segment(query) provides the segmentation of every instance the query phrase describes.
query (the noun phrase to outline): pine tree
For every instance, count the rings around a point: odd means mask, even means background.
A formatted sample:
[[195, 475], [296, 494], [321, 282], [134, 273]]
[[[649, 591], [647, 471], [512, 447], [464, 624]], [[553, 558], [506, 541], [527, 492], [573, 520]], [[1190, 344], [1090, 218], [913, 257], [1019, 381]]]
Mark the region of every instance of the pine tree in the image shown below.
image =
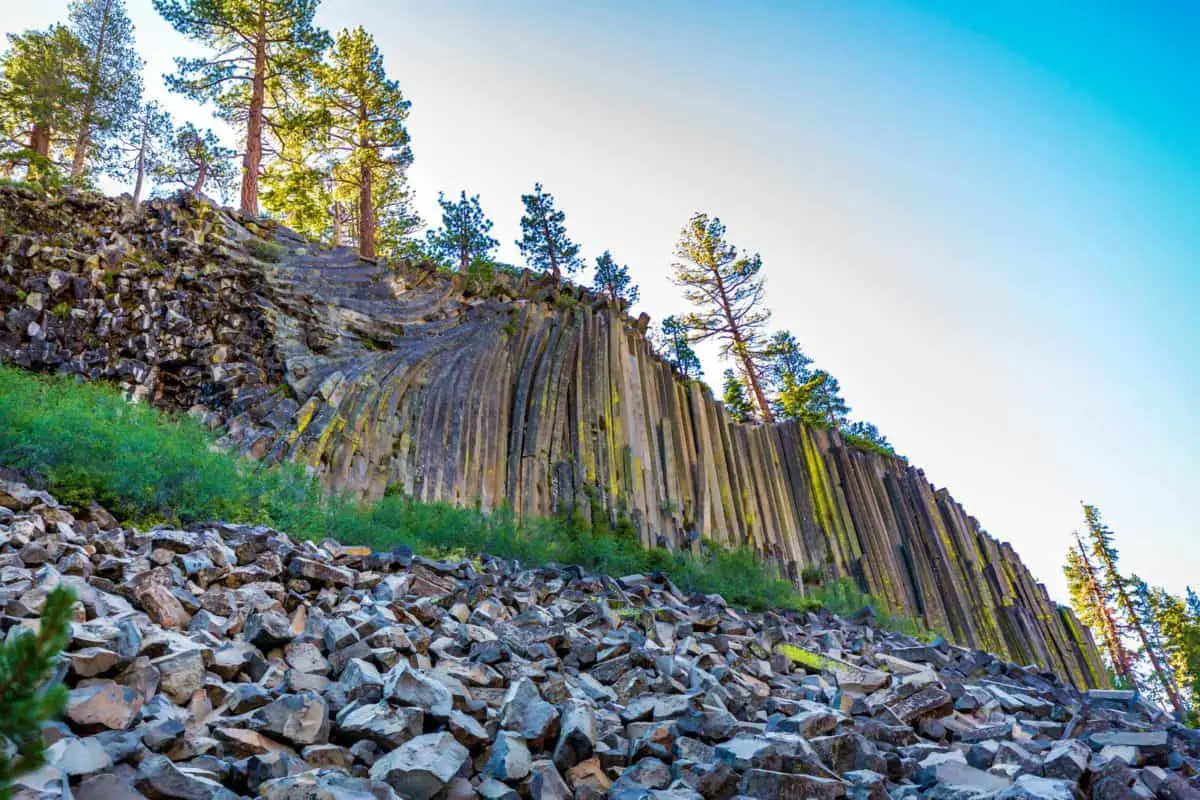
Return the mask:
[[563, 270], [572, 273], [583, 266], [578, 254], [580, 249], [567, 235], [565, 227], [565, 213], [555, 208], [553, 196], [545, 192], [540, 183], [535, 183], [534, 193], [521, 196], [525, 211], [521, 219], [522, 240], [515, 242], [532, 269], [543, 271], [550, 270], [556, 279], [560, 278]]
[[232, 149], [223, 147], [211, 129], [201, 131], [189, 122], [184, 124], [174, 135], [169, 151], [154, 170], [155, 177], [162, 181], [198, 194], [205, 192], [206, 188], [212, 190], [223, 200], [228, 196], [236, 179], [236, 168], [233, 160], [236, 154]]
[[840, 394], [840, 385], [837, 379], [824, 370], [817, 370], [810, 373], [808, 379], [801, 383], [790, 373], [784, 375], [784, 386], [778, 395], [777, 404], [781, 416], [788, 419], [798, 419], [809, 424], [826, 426], [841, 429], [848, 424], [849, 407]]
[[70, 177], [75, 183], [82, 179], [88, 158], [98, 149], [102, 149], [108, 136], [117, 132], [127, 118], [130, 109], [141, 108], [142, 85], [141, 74], [142, 62], [137, 53], [134, 38], [134, 28], [126, 12], [124, 0], [72, 0], [68, 12], [71, 29], [87, 50], [87, 69], [79, 112]]
[[322, 66], [318, 74], [320, 102], [327, 116], [329, 147], [334, 153], [340, 153], [351, 169], [343, 171], [357, 191], [358, 236], [360, 255], [374, 259], [377, 251], [376, 200], [373, 187], [383, 172], [385, 181], [391, 173], [404, 170], [413, 161], [405, 124], [411, 104], [404, 97], [397, 82], [387, 77], [382, 56], [372, 36], [360, 27], [340, 32], [335, 41], [327, 64]]
[[637, 303], [640, 295], [639, 288], [631, 282], [628, 267], [617, 265], [612, 256], [610, 251], [606, 250], [601, 256], [597, 257], [593, 287], [597, 291], [608, 296], [614, 303], [627, 307]]
[[703, 372], [701, 364], [689, 341], [689, 333], [687, 328], [680, 318], [673, 315], [665, 318], [661, 324], [661, 335], [666, 358], [676, 370], [689, 379], [698, 379], [702, 377]]
[[31, 180], [51, 169], [55, 143], [73, 137], [84, 92], [87, 50], [77, 37], [64, 25], [54, 25], [43, 31], [31, 31], [9, 35], [9, 48], [0, 61], [0, 103], [11, 118], [14, 130], [10, 132], [19, 151], [8, 155], [9, 160], [27, 164], [28, 176]]
[[414, 208], [412, 196], [405, 173], [399, 170], [387, 170], [374, 184], [374, 201], [377, 222], [376, 241], [379, 256], [388, 259], [400, 258], [411, 253], [416, 245], [413, 235], [423, 227], [423, 221]]
[[773, 422], [773, 415], [766, 396], [760, 363], [763, 329], [770, 316], [764, 305], [764, 291], [760, 257], [739, 252], [726, 238], [726, 231], [719, 219], [700, 213], [693, 216], [683, 230], [675, 251], [674, 282], [684, 290], [684, 296], [699, 309], [684, 320], [696, 342], [714, 338], [721, 342], [721, 357], [735, 360], [742, 378], [747, 383], [763, 420]]
[[[1149, 585], [1137, 575], [1133, 575], [1127, 580], [1134, 613], [1146, 636], [1146, 656], [1151, 655], [1148, 651], [1152, 648], [1161, 670], [1157, 675], [1157, 685], [1150, 692], [1151, 696], [1160, 702], [1179, 695], [1179, 686], [1178, 679], [1166, 648], [1166, 640], [1159, 616], [1156, 612], [1156, 603], [1154, 594]], [[1155, 685], [1147, 682], [1148, 687]]]
[[0, 647], [0, 742], [5, 746], [0, 746], [0, 797], [10, 797], [13, 779], [44, 766], [46, 749], [41, 726], [60, 717], [67, 700], [67, 691], [61, 684], [45, 685], [55, 669], [60, 653], [70, 638], [74, 594], [68, 589], [60, 585], [47, 594], [36, 633], [28, 630], [13, 630]]
[[112, 144], [112, 154], [106, 171], [112, 176], [122, 180], [132, 180], [134, 184], [132, 197], [135, 205], [140, 202], [146, 179], [159, 173], [166, 161], [172, 145], [173, 131], [170, 115], [155, 102], [141, 104], [129, 117], [122, 135]]
[[1119, 554], [1113, 541], [1113, 534], [1102, 521], [1099, 510], [1094, 506], [1084, 504], [1083, 506], [1092, 546], [1092, 554], [1100, 568], [1102, 588], [1115, 599], [1117, 609], [1142, 645], [1144, 651], [1148, 656], [1158, 681], [1166, 690], [1171, 705], [1181, 719], [1186, 715], [1177, 694], [1171, 687], [1157, 653], [1151, 646], [1148, 635], [1138, 615], [1130, 594], [1128, 582], [1120, 573], [1117, 567]]
[[1131, 660], [1120, 636], [1110, 598], [1106, 594], [1101, 584], [1099, 573], [1080, 533], [1075, 531], [1075, 547], [1068, 550], [1066, 563], [1063, 568], [1067, 581], [1072, 608], [1084, 624], [1100, 634], [1113, 673], [1123, 681], [1131, 683], [1133, 674]]
[[746, 396], [745, 384], [742, 379], [738, 377], [732, 369], [726, 369], [723, 376], [723, 400], [726, 411], [734, 421], [748, 423], [755, 421], [755, 411], [753, 406]]
[[1186, 694], [1191, 710], [1187, 719], [1193, 727], [1200, 723], [1198, 712], [1200, 708], [1200, 603], [1196, 602], [1196, 594], [1189, 588], [1186, 601], [1172, 595], [1160, 588], [1150, 592], [1150, 605], [1163, 641], [1163, 646], [1182, 693]]
[[447, 200], [440, 192], [438, 201], [442, 211], [442, 228], [428, 232], [426, 247], [432, 257], [465, 272], [476, 262], [491, 262], [499, 242], [488, 235], [493, 226], [481, 208], [478, 195], [468, 198], [463, 190], [459, 201]]
[[215, 102], [220, 118], [245, 129], [240, 208], [245, 215], [258, 215], [258, 193], [268, 133], [278, 138], [295, 121], [289, 118], [290, 97], [307, 86], [329, 41], [329, 34], [314, 26], [314, 16], [320, 0], [153, 0], [154, 7], [177, 31], [211, 48], [214, 54], [206, 58], [176, 58], [177, 74], [168, 77], [168, 87], [195, 100]]

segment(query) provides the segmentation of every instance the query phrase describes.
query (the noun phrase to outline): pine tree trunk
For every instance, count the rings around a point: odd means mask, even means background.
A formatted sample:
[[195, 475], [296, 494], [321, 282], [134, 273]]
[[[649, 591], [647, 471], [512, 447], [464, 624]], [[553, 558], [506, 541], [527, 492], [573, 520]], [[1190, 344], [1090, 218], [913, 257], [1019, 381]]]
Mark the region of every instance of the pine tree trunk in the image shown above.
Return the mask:
[[74, 150], [71, 174], [71, 181], [78, 181], [82, 175], [87, 151], [90, 141], [91, 126], [95, 108], [95, 97], [107, 35], [112, 0], [106, 0], [97, 45], [81, 114], [79, 131]]
[[557, 280], [561, 280], [561, 273], [546, 218], [543, 210], [542, 216], [543, 230], [547, 245], [547, 251], [551, 266], [553, 277]]
[[258, 181], [262, 158], [262, 138], [265, 95], [266, 49], [265, 10], [260, 16], [255, 42], [254, 67], [251, 90], [251, 96], [248, 118], [246, 149], [243, 165], [243, 176], [241, 190], [241, 212], [248, 216], [258, 216]]
[[358, 111], [359, 129], [360, 133], [358, 145], [361, 159], [359, 181], [359, 223], [360, 227], [359, 248], [360, 256], [372, 259], [376, 257], [375, 227], [371, 165], [367, 157], [370, 147], [368, 115], [365, 103], [360, 102]]
[[340, 204], [336, 199], [331, 203], [332, 223], [332, 242], [334, 247], [341, 247], [343, 243], [343, 223]]
[[208, 165], [206, 161], [201, 161], [198, 167], [197, 176], [191, 190], [193, 193], [198, 194], [202, 193], [203, 187], [207, 177]]
[[723, 280], [715, 267], [712, 272], [717, 285], [722, 312], [729, 327], [733, 342], [732, 350], [740, 362], [746, 378], [754, 395], [764, 422], [773, 424], [774, 418], [761, 385], [761, 380], [742, 331], [736, 322]]
[[1116, 589], [1119, 607], [1124, 611], [1150, 659], [1157, 678], [1164, 689], [1179, 719], [1183, 719], [1186, 713], [1181, 701], [1164, 672], [1157, 654], [1152, 646], [1130, 598], [1123, 578], [1121, 577], [1111, 551], [1093, 529], [1092, 534], [1096, 541], [1095, 549], [1098, 556], [1103, 562], [1108, 581]]
[[144, 122], [137, 160], [135, 185], [133, 195], [133, 205], [136, 207], [140, 202], [140, 198], [143, 186], [145, 170], [145, 153], [147, 142], [147, 135], [146, 128], [148, 123]]
[[51, 132], [49, 126], [43, 122], [38, 122], [33, 125], [30, 137], [30, 149], [37, 155], [48, 158], [50, 145]]

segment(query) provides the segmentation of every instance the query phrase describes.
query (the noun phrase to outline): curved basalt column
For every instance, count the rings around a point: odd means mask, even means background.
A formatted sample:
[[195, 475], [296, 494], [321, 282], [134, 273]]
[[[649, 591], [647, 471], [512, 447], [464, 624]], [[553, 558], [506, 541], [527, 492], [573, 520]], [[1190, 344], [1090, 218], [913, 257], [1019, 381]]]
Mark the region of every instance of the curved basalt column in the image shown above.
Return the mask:
[[[376, 498], [393, 486], [415, 497], [494, 509], [506, 505], [527, 516], [566, 513], [629, 515], [647, 546], [689, 547], [703, 537], [731, 545], [750, 545], [797, 581], [805, 567], [818, 567], [827, 578], [851, 576], [864, 588], [960, 642], [1055, 669], [1083, 686], [1106, 681], [1091, 636], [1070, 611], [1057, 607], [1008, 545], [995, 541], [949, 496], [903, 460], [852, 448], [834, 431], [788, 422], [762, 427], [734, 423], [704, 385], [680, 377], [647, 345], [645, 324], [591, 294], [530, 273], [502, 274], [481, 290], [465, 278], [411, 265], [393, 269], [360, 260], [348, 251], [315, 249], [286, 231], [275, 231], [277, 262], [252, 259], [238, 243], [252, 234], [241, 221], [193, 200], [156, 201], [140, 216], [86, 196], [60, 203], [50, 215], [0, 189], [1, 253], [7, 266], [0, 283], [6, 326], [0, 334], [0, 359], [121, 381], [132, 393], [171, 408], [189, 409], [225, 429], [231, 443], [259, 457], [307, 463], [335, 487]], [[32, 289], [47, 295], [35, 310], [28, 300]]]

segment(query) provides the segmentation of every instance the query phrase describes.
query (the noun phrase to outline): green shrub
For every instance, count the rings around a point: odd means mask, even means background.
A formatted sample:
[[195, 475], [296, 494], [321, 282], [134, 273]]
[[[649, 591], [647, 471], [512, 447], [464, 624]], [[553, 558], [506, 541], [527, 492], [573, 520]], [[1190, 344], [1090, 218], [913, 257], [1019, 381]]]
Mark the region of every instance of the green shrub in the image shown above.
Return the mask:
[[749, 548], [727, 549], [709, 540], [698, 554], [640, 547], [637, 528], [623, 510], [612, 524], [597, 491], [590, 492], [590, 522], [581, 512], [567, 517], [519, 519], [506, 507], [486, 514], [476, 509], [417, 501], [395, 489], [370, 505], [323, 491], [315, 479], [291, 462], [269, 467], [216, 449], [213, 434], [191, 417], [167, 415], [145, 404], [129, 404], [112, 387], [0, 367], [0, 465], [33, 474], [65, 503], [83, 507], [96, 500], [123, 520], [142, 525], [166, 522], [185, 524], [213, 520], [268, 524], [293, 535], [317, 539], [329, 537], [383, 551], [402, 543], [424, 554], [485, 553], [531, 565], [572, 564], [613, 576], [662, 571], [684, 592], [717, 593], [734, 605], [755, 609], [811, 609], [822, 605], [847, 616], [870, 605], [881, 623], [905, 632], [921, 630], [914, 622], [882, 613], [883, 606], [846, 579], [818, 587], [806, 597]]
[[243, 246], [247, 253], [260, 261], [273, 262], [281, 261], [286, 249], [274, 242], [256, 237], [251, 237], [244, 242]]
[[212, 434], [192, 418], [165, 414], [145, 404], [129, 404], [111, 387], [0, 367], [0, 465], [35, 475], [65, 503], [83, 507], [96, 500], [120, 518], [141, 525], [219, 520], [269, 524], [299, 537], [330, 537], [383, 550], [401, 543], [425, 554], [454, 550], [489, 554], [530, 564], [574, 564], [613, 576], [662, 570], [685, 592], [721, 593], [730, 602], [752, 608], [807, 608], [800, 592], [749, 551], [710, 547], [703, 556], [637, 546], [638, 531], [623, 513], [611, 527], [597, 499], [593, 525], [583, 517], [517, 519], [508, 508], [487, 513], [440, 503], [425, 503], [391, 492], [371, 505], [323, 492], [315, 480], [293, 463], [269, 467], [214, 449]]

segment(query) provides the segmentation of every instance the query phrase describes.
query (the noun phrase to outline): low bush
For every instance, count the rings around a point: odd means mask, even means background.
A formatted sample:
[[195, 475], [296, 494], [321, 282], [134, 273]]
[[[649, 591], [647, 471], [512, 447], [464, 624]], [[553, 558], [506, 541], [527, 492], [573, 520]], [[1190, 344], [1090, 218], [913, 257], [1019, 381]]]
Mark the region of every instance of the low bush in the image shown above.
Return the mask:
[[137, 525], [221, 521], [268, 524], [296, 536], [319, 539], [328, 537], [385, 551], [400, 544], [434, 556], [445, 552], [485, 553], [531, 565], [572, 564], [613, 576], [662, 570], [684, 592], [718, 593], [735, 605], [756, 609], [810, 609], [823, 604], [844, 615], [878, 603], [847, 581], [813, 589], [807, 597], [749, 549], [726, 549], [708, 541], [700, 555], [638, 546], [635, 527], [623, 516], [614, 526], [593, 508], [596, 525], [581, 517], [517, 519], [508, 508], [485, 513], [475, 509], [418, 501], [392, 492], [370, 504], [324, 491], [314, 478], [292, 463], [268, 467], [217, 448], [213, 434], [192, 418], [163, 413], [145, 404], [127, 403], [115, 388], [0, 366], [0, 465], [35, 477], [67, 504], [84, 508], [95, 500], [123, 520]]

